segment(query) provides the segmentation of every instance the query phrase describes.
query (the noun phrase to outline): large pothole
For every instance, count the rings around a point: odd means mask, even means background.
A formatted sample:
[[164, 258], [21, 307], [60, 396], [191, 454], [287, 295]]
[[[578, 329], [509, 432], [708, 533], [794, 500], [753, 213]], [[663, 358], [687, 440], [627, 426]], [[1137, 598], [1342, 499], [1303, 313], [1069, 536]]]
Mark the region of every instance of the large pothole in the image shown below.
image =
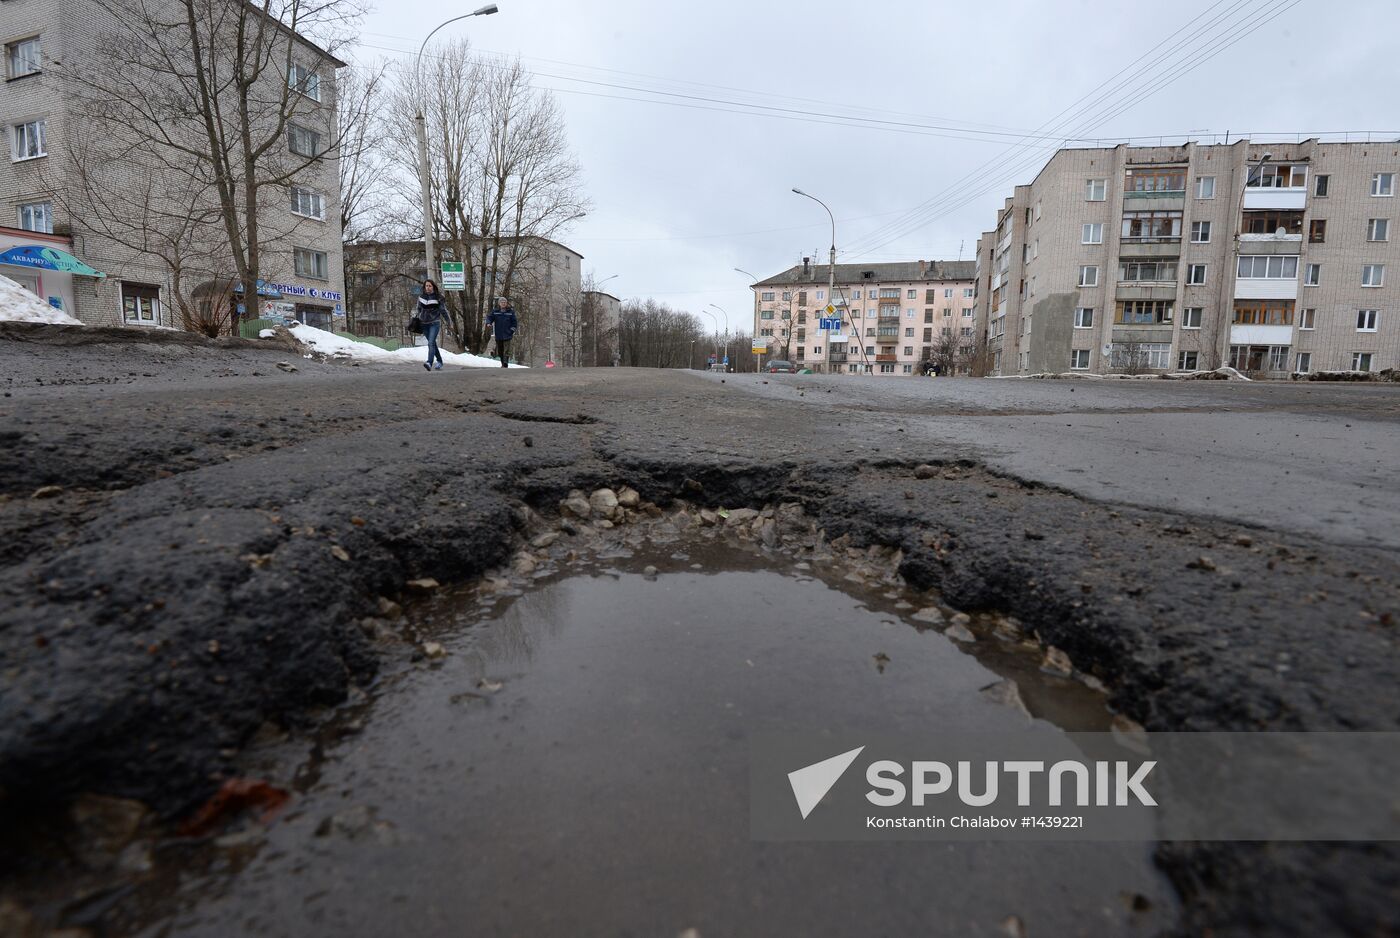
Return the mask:
[[879, 728], [888, 731], [1104, 730], [1114, 721], [1102, 692], [1003, 615], [955, 611], [899, 583], [896, 550], [833, 544], [794, 506], [724, 511], [681, 506], [664, 513], [639, 503], [535, 521], [532, 543], [505, 568], [468, 586], [439, 589], [363, 623], [392, 662], [375, 688], [331, 717], [314, 742], [270, 733], [246, 754], [245, 772], [294, 791], [289, 809], [270, 826], [248, 811], [200, 842], [157, 838], [148, 866], [121, 875], [120, 896], [99, 919], [112, 935], [539, 934], [733, 935], [740, 934], [1146, 934], [1174, 920], [1177, 903], [1145, 844], [771, 844], [749, 839], [748, 742], [754, 734]]

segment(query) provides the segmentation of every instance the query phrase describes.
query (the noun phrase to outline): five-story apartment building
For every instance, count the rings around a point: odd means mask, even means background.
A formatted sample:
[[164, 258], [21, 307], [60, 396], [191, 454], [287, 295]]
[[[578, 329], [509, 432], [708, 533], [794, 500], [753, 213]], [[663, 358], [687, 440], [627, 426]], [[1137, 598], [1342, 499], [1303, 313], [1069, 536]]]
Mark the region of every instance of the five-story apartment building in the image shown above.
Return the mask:
[[964, 369], [974, 354], [979, 328], [976, 316], [975, 261], [919, 261], [871, 264], [836, 264], [834, 292], [829, 285], [829, 268], [804, 258], [803, 263], [754, 284], [754, 345], [765, 344], [769, 358], [783, 359], [818, 373], [912, 375], [920, 362], [932, 360], [939, 345], [952, 345]]
[[1313, 139], [1300, 142], [1066, 149], [1056, 153], [1031, 184], [1018, 186], [978, 245], [981, 312], [996, 375], [1075, 371], [1105, 373], [1212, 369], [1225, 363], [1254, 376], [1279, 377], [1319, 370], [1375, 371], [1400, 364], [1400, 296], [1393, 275], [1400, 253], [1391, 235], [1400, 169], [1400, 143], [1328, 143]]

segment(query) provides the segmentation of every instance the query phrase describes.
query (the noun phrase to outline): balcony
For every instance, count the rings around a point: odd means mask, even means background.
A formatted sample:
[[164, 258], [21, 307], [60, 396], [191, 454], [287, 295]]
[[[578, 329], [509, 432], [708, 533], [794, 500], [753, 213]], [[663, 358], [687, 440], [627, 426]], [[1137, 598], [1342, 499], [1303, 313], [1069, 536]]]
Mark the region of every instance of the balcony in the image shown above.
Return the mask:
[[[1298, 245], [1302, 243], [1303, 237], [1302, 233], [1279, 233], [1276, 231], [1267, 233], [1255, 233], [1245, 232], [1240, 235], [1240, 242], [1259, 246], [1265, 249], [1257, 251], [1251, 249], [1251, 253], [1270, 253], [1293, 254], [1299, 253]], [[1279, 245], [1284, 247], [1269, 250], [1268, 245]]]
[[847, 353], [843, 352], [836, 352], [830, 354], [827, 360], [831, 363], [839, 364], [847, 362]]
[[877, 354], [874, 360], [878, 363], [896, 363], [898, 360], [898, 355], [890, 353], [892, 354]]
[[1175, 299], [1177, 294], [1177, 283], [1173, 281], [1167, 282], [1119, 281], [1115, 291], [1115, 300], [1157, 300], [1170, 301]]
[[1238, 299], [1281, 299], [1296, 300], [1299, 289], [1299, 283], [1296, 277], [1291, 279], [1275, 278], [1237, 278], [1234, 295]]
[[1124, 193], [1124, 201], [1125, 207], [1130, 205], [1133, 210], [1183, 210], [1185, 202], [1185, 191], [1129, 191]]
[[1289, 325], [1252, 325], [1232, 324], [1230, 334], [1230, 345], [1245, 345], [1286, 346], [1291, 344], [1293, 336], [1293, 327]]
[[1301, 210], [1305, 208], [1308, 189], [1304, 186], [1295, 188], [1276, 188], [1254, 187], [1246, 189], [1243, 198], [1243, 209], [1248, 210]]

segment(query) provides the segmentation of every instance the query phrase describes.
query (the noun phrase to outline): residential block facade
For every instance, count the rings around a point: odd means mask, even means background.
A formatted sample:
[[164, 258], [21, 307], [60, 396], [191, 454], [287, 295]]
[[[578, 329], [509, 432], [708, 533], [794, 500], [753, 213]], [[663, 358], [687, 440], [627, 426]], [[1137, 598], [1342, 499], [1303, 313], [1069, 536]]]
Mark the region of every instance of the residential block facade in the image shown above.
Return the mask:
[[964, 362], [973, 356], [979, 330], [976, 314], [975, 261], [918, 261], [871, 264], [836, 264], [834, 296], [829, 296], [829, 266], [813, 264], [805, 257], [803, 263], [754, 284], [754, 345], [767, 344], [767, 360], [780, 359], [822, 374], [916, 375], [919, 363], [932, 359], [939, 344], [951, 342]]
[[1313, 139], [1292, 143], [1240, 141], [1232, 144], [1064, 149], [1057, 152], [1030, 184], [1018, 186], [978, 243], [979, 319], [984, 322], [995, 375], [1077, 371], [1100, 374], [1204, 370], [1227, 364], [1255, 377], [1279, 378], [1321, 370], [1375, 371], [1400, 365], [1400, 244], [1395, 236], [1400, 170], [1400, 143], [1334, 143]]
[[[100, 223], [95, 212], [84, 212], [76, 194], [81, 152], [93, 132], [76, 93], [80, 74], [90, 76], [114, 67], [101, 50], [126, 35], [121, 15], [180, 18], [179, 9], [149, 1], [123, 12], [121, 0], [9, 0], [0, 4], [0, 43], [4, 44], [6, 79], [0, 86], [0, 110], [8, 159], [0, 159], [0, 273], [89, 325], [181, 328], [170, 264], [154, 250], [143, 250], [131, 234], [152, 223], [151, 216], [137, 217], [148, 193], [161, 194], [160, 170], [178, 160], [165, 151], [157, 160], [142, 151], [161, 146], [154, 140], [117, 163], [87, 168], [101, 173], [104, 191], [133, 206], [130, 223], [110, 210]], [[336, 70], [345, 63], [288, 30], [278, 33], [291, 51], [289, 75], [274, 67], [263, 76], [269, 98], [278, 96], [282, 82], [294, 91], [297, 115], [287, 137], [288, 162], [298, 162], [309, 145], [313, 156], [289, 184], [269, 193], [258, 213], [264, 247], [258, 300], [242, 305], [246, 319], [277, 312], [329, 329], [344, 312], [337, 154], [324, 144], [335, 137], [337, 124]], [[183, 272], [180, 289], [188, 296], [228, 297], [233, 272], [219, 222], [208, 218], [189, 240], [208, 245], [201, 260]]]

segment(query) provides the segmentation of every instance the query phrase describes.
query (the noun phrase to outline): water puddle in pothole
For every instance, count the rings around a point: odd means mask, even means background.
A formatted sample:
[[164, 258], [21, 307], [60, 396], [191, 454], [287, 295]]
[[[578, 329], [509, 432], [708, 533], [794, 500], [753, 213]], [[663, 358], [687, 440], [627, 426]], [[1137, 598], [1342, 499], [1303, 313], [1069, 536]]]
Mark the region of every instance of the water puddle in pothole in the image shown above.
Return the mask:
[[840, 591], [801, 570], [716, 543], [676, 553], [674, 547], [614, 551], [582, 573], [562, 569], [523, 594], [480, 603], [474, 591], [438, 598], [411, 612], [421, 633], [440, 643], [442, 656], [391, 669], [365, 705], [350, 710], [301, 768], [295, 805], [277, 825], [230, 836], [158, 894], [132, 902], [131, 932], [146, 935], [640, 935], [1150, 935], [1172, 921], [1177, 903], [1144, 843], [775, 844], [749, 840], [748, 739], [752, 733], [851, 729], [999, 731], [1022, 727], [1032, 718], [995, 690], [1011, 677], [1042, 731], [1106, 729], [1109, 717], [1100, 695], [1082, 684], [1038, 673], [1039, 655], [981, 633], [975, 657], [941, 633], [902, 618], [889, 595]]

